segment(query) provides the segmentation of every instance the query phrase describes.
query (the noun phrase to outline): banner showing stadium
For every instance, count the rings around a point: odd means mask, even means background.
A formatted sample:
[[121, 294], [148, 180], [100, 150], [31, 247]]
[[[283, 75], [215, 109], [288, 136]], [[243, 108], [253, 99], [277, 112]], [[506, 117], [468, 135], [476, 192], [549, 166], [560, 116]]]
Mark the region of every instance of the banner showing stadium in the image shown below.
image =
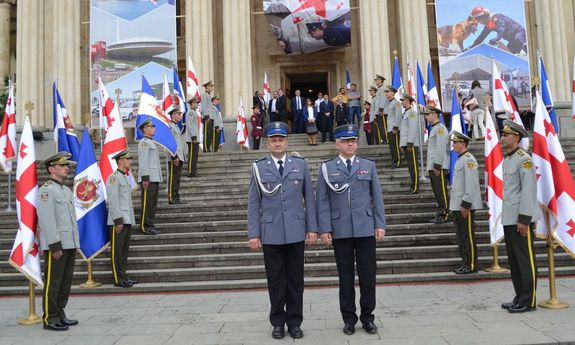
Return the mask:
[[120, 92], [120, 113], [126, 127], [133, 127], [138, 108], [138, 104], [143, 75], [145, 75], [156, 95], [161, 95], [164, 74], [171, 76], [173, 64], [177, 61], [176, 46], [176, 0], [90, 0], [91, 88], [92, 124], [98, 128], [98, 75], [102, 79], [112, 97], [117, 101], [117, 92]]
[[351, 17], [349, 0], [263, 0], [263, 9], [266, 18], [271, 26], [278, 45], [286, 54], [300, 54], [311, 53], [331, 47], [349, 46], [351, 42]]
[[442, 96], [442, 110], [450, 113], [453, 88], [457, 85], [465, 97], [470, 90], [472, 82], [476, 80], [480, 82], [482, 88], [491, 92], [492, 57], [496, 62], [510, 93], [514, 96], [520, 108], [530, 107], [531, 100], [529, 66], [524, 0], [475, 0], [471, 1], [449, 0], [436, 0], [435, 4], [439, 58], [440, 81]]

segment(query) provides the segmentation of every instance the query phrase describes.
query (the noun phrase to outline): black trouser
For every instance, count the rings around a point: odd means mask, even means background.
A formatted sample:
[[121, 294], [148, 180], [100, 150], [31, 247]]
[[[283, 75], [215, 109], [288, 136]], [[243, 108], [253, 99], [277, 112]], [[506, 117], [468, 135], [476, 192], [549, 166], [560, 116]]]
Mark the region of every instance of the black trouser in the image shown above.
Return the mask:
[[278, 112], [271, 112], [269, 113], [270, 115], [270, 123], [273, 122], [279, 121], [279, 116]]
[[304, 127], [303, 110], [299, 109], [301, 110], [294, 110], [292, 113], [292, 133], [303, 133], [304, 131]]
[[141, 210], [140, 229], [143, 233], [151, 228], [155, 228], [154, 219], [155, 221], [157, 203], [158, 199], [159, 182], [149, 182], [148, 188], [145, 190], [140, 182], [142, 191], [141, 196]]
[[409, 152], [405, 146], [403, 149], [405, 153], [407, 164], [410, 176], [411, 185], [410, 186], [412, 192], [418, 192], [419, 188], [419, 169], [418, 164], [419, 156], [418, 147], [412, 146]]
[[61, 258], [57, 260], [52, 257], [52, 250], [44, 251], [45, 264], [44, 275], [44, 290], [42, 306], [43, 306], [43, 321], [45, 325], [50, 324], [58, 323], [63, 319], [67, 318], [64, 310], [67, 304], [72, 283], [73, 277], [76, 249], [63, 249]]
[[280, 111], [277, 116], [277, 121], [283, 122], [287, 124], [288, 122], [287, 117], [288, 119], [288, 115], [286, 110], [282, 110], [284, 111]]
[[253, 150], [259, 150], [260, 146], [260, 143], [261, 137], [255, 138], [257, 137], [251, 137], [253, 138], [252, 142], [253, 140]]
[[197, 165], [199, 150], [199, 143], [197, 142], [189, 142], [188, 145], [189, 152], [188, 161], [188, 174], [191, 175], [197, 175]]
[[304, 241], [300, 242], [282, 245], [263, 245], [264, 260], [270, 301], [270, 322], [274, 327], [277, 326], [283, 327], [285, 323], [289, 327], [300, 326], [303, 320], [304, 260]]
[[363, 324], [374, 321], [373, 311], [376, 304], [376, 244], [375, 237], [368, 237], [337, 239], [333, 239], [333, 244], [335, 256], [339, 277], [339, 297], [340, 309], [344, 323], [348, 323], [353, 324], [357, 323], [358, 318], [356, 314], [354, 278], [355, 279], [354, 267], [356, 266], [359, 280], [360, 290], [360, 303], [361, 313], [359, 319]]
[[374, 143], [373, 132], [364, 131], [366, 138], [367, 145], [373, 145]]
[[214, 121], [208, 117], [206, 117], [202, 119], [204, 126], [203, 151], [206, 152], [210, 152], [213, 146], [214, 134]]
[[376, 117], [376, 120], [380, 122], [378, 125], [380, 126], [380, 129], [382, 133], [382, 140], [385, 140], [386, 143], [389, 143], [388, 131], [391, 130], [387, 128], [387, 121], [388, 115], [386, 114], [384, 114], [382, 118], [382, 116]]
[[181, 176], [182, 167], [185, 162], [181, 160], [179, 161], [179, 165], [174, 165], [174, 161], [170, 159], [169, 165], [168, 186], [168, 190], [169, 202], [180, 202], [180, 197], [179, 193]]
[[462, 262], [462, 266], [473, 271], [477, 270], [477, 249], [475, 237], [475, 210], [470, 210], [467, 218], [463, 217], [460, 211], [452, 211], [453, 217], [453, 221], [455, 226], [459, 251]]
[[383, 142], [384, 138], [383, 133], [382, 133], [378, 123], [377, 116], [376, 119], [372, 122], [371, 123], [373, 143], [375, 145], [379, 145]]
[[[213, 135], [213, 152], [217, 152], [219, 151], [220, 143], [220, 132], [214, 128]], [[219, 130], [219, 127], [218, 128]]]
[[320, 113], [319, 117], [323, 123], [322, 122], [321, 128], [322, 126], [322, 139], [321, 137], [322, 142], [325, 142], [328, 134], [331, 141], [335, 140], [334, 139], [333, 128], [333, 119], [331, 116], [327, 117], [325, 115], [321, 114]]
[[529, 224], [529, 230], [527, 236], [523, 237], [517, 231], [517, 225], [512, 225], [504, 226], [504, 233], [509, 265], [511, 272], [511, 276], [515, 292], [514, 303], [522, 307], [536, 307], [537, 267], [533, 245], [534, 233], [534, 224]]
[[400, 133], [398, 130], [396, 134], [394, 134], [391, 130], [388, 134], [390, 151], [392, 160], [392, 165], [396, 167], [399, 167], [401, 163], [401, 158], [399, 142], [400, 137]]
[[448, 202], [449, 198], [447, 189], [448, 185], [448, 181], [449, 171], [446, 169], [441, 169], [439, 176], [436, 176], [433, 171], [429, 171], [430, 180], [435, 199], [438, 205], [437, 210], [436, 216], [437, 218], [441, 217], [445, 220], [447, 220], [449, 215], [448, 210]]
[[115, 284], [119, 284], [129, 278], [126, 274], [128, 255], [129, 251], [131, 224], [124, 224], [120, 233], [116, 233], [116, 226], [110, 226], [111, 232], [111, 256], [113, 275]]

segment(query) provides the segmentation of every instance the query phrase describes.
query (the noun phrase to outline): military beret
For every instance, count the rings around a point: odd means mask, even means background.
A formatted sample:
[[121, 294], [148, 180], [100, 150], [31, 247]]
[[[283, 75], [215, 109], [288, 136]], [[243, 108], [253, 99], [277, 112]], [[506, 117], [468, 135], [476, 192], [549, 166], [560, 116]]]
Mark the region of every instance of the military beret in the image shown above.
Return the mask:
[[334, 130], [334, 134], [335, 138], [342, 139], [357, 139], [358, 137], [359, 127], [356, 125], [350, 124], [346, 124], [348, 125], [343, 125], [335, 128]]
[[471, 140], [471, 138], [466, 135], [463, 134], [458, 131], [456, 131], [454, 130], [451, 134], [450, 140], [454, 142], [464, 142], [469, 143]]
[[391, 85], [387, 85], [384, 91], [386, 92], [391, 91], [395, 93], [398, 91], [396, 88]]
[[416, 100], [413, 97], [406, 93], [405, 92], [402, 96], [401, 100], [411, 100], [409, 101], [413, 102]]
[[286, 123], [277, 121], [276, 122], [272, 122], [268, 124], [264, 127], [264, 133], [267, 137], [276, 136], [282, 136], [287, 137], [288, 133], [288, 126]]
[[149, 118], [146, 119], [138, 125], [138, 128], [141, 130], [143, 130], [144, 127], [149, 126], [155, 127], [151, 119]]
[[306, 23], [306, 27], [307, 27], [309, 33], [313, 32], [314, 30], [322, 28], [323, 26], [322, 22], [315, 22], [311, 23]]
[[518, 135], [522, 138], [524, 137], [528, 137], [529, 135], [527, 131], [520, 125], [517, 123], [510, 120], [504, 120], [503, 123], [503, 129], [500, 131], [503, 133], [508, 133]]
[[214, 85], [212, 81], [211, 80], [203, 84], [203, 87], [206, 87], [210, 85]]
[[126, 149], [119, 152], [115, 155], [112, 158], [116, 160], [116, 161], [123, 158], [128, 159], [133, 158], [131, 154], [130, 153], [129, 149]]
[[387, 79], [379, 74], [377, 74], [376, 73], [374, 81], [375, 80], [379, 80], [377, 79], [384, 81]]
[[68, 160], [71, 158], [71, 154], [65, 151], [61, 151], [56, 154], [46, 159], [41, 163], [46, 166], [46, 167], [58, 165], [68, 165], [74, 162]]
[[441, 113], [441, 110], [433, 106], [430, 105], [429, 104], [425, 110], [426, 115], [427, 114], [431, 112], [433, 112], [439, 114]]

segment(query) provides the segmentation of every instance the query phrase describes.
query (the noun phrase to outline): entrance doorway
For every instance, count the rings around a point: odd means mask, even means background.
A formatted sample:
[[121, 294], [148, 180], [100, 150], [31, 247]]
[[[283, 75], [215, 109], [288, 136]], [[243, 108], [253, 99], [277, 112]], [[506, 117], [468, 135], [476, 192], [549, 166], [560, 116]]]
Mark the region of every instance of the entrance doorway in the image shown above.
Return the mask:
[[315, 101], [319, 92], [325, 93], [328, 89], [328, 72], [316, 72], [312, 73], [289, 73], [285, 75], [289, 81], [289, 88], [292, 97], [294, 95], [295, 91], [299, 89], [303, 98], [310, 98]]

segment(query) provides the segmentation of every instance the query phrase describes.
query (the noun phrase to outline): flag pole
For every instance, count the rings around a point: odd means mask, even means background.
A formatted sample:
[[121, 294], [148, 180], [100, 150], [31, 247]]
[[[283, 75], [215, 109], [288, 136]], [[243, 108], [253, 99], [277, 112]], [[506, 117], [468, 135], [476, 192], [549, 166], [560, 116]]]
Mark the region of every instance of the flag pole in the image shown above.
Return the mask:
[[[538, 305], [543, 308], [548, 309], [564, 309], [569, 307], [568, 303], [558, 300], [556, 296], [556, 287], [554, 255], [554, 248], [555, 246], [553, 238], [549, 230], [548, 230], [547, 241], [547, 248], [549, 277], [549, 281], [550, 299], [540, 302]], [[550, 223], [549, 216], [548, 212], [544, 212], [545, 221], [548, 229], [550, 228]]]
[[14, 210], [12, 209], [11, 204], [11, 178], [12, 170], [10, 170], [10, 172], [8, 174], [8, 195], [7, 206], [5, 210], [6, 212], [10, 212]]
[[88, 274], [88, 278], [86, 282], [79, 285], [80, 288], [94, 288], [98, 287], [102, 285], [101, 283], [97, 282], [93, 279], [92, 260], [88, 260], [87, 263], [88, 265], [87, 270]]
[[35, 286], [31, 280], [29, 280], [29, 313], [27, 317], [20, 319], [16, 322], [20, 325], [24, 325], [25, 326], [37, 324], [41, 322], [42, 322], [42, 318], [35, 313]]
[[491, 266], [485, 269], [486, 272], [495, 273], [505, 273], [509, 271], [508, 269], [504, 268], [499, 265], [498, 245], [496, 242], [496, 244], [492, 246], [493, 252], [493, 262]]

